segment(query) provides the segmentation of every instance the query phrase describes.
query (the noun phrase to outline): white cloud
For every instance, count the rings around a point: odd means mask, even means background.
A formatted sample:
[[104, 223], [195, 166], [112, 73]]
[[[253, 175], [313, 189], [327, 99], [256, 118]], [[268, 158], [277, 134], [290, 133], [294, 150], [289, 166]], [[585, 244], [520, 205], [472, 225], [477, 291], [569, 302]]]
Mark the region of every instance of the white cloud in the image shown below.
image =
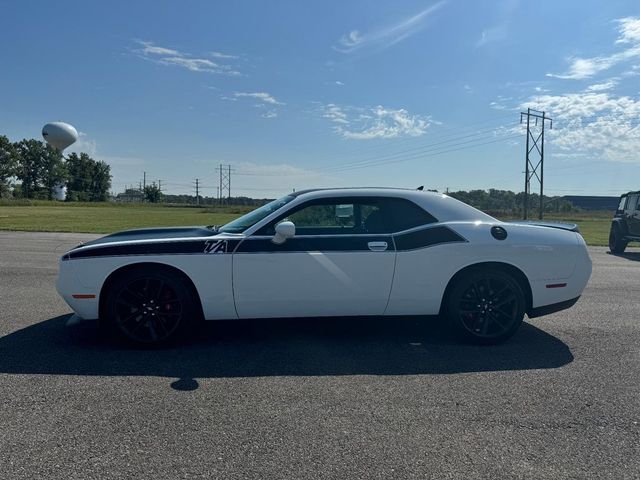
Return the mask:
[[333, 104], [329, 104], [323, 107], [323, 112], [322, 116], [331, 120], [332, 122], [347, 125], [350, 123], [347, 118], [347, 114], [344, 112], [340, 106]]
[[224, 59], [238, 59], [239, 57], [240, 56], [221, 53], [223, 52], [211, 51], [213, 52], [209, 52], [209, 55], [215, 58]]
[[619, 30], [620, 36], [615, 43], [635, 43], [640, 42], [640, 18], [636, 17], [628, 17], [617, 20], [620, 25]]
[[179, 56], [182, 54], [176, 50], [166, 48], [157, 46], [150, 42], [140, 41], [142, 48], [142, 53], [152, 55], [158, 55]]
[[344, 86], [345, 84], [341, 81], [335, 81], [335, 85], [340, 86]]
[[432, 122], [430, 118], [417, 115], [411, 115], [406, 109], [391, 109], [380, 106], [367, 109], [331, 104], [321, 106], [321, 113], [323, 117], [329, 119], [334, 125], [334, 130], [346, 139], [366, 140], [380, 138], [416, 137], [425, 134], [427, 129]]
[[562, 79], [575, 79], [577, 80], [589, 78], [600, 72], [607, 70], [617, 65], [633, 59], [640, 56], [640, 18], [634, 17], [629, 17], [617, 20], [619, 36], [615, 43], [618, 44], [630, 44], [629, 48], [615, 53], [588, 58], [574, 57], [569, 59], [570, 63], [569, 69], [565, 73], [559, 74], [548, 73], [547, 76]]
[[260, 115], [264, 118], [270, 119], [271, 118], [276, 118], [278, 115], [277, 111], [273, 110], [270, 110]]
[[85, 132], [80, 131], [78, 134], [78, 140], [67, 149], [66, 153], [74, 152], [77, 153], [86, 153], [93, 157], [95, 157], [97, 153], [97, 142], [89, 137]]
[[234, 95], [236, 97], [245, 97], [254, 98], [259, 100], [265, 103], [273, 105], [284, 105], [284, 103], [277, 101], [271, 94], [264, 92], [235, 92]]
[[585, 90], [592, 92], [596, 92], [610, 90], [615, 87], [618, 83], [617, 79], [611, 79], [607, 81], [602, 83], [600, 83], [591, 85]]
[[[181, 67], [194, 72], [205, 72], [233, 76], [238, 76], [242, 74], [232, 66], [215, 62], [207, 58], [197, 58], [187, 53], [173, 49], [159, 46], [154, 44], [153, 42], [136, 40], [136, 42], [141, 47], [135, 50], [141, 58], [162, 65]], [[218, 58], [233, 59], [232, 55]]]
[[585, 154], [611, 161], [640, 163], [640, 125], [638, 121], [640, 114], [640, 99], [627, 96], [617, 96], [605, 91], [587, 91], [562, 95], [546, 95], [534, 96], [520, 107], [525, 108], [529, 107], [546, 111], [554, 120], [553, 129], [548, 132], [550, 142], [563, 154]]
[[363, 33], [358, 30], [353, 30], [341, 37], [334, 49], [342, 53], [352, 53], [365, 47], [376, 46], [383, 48], [389, 47], [409, 37], [424, 28], [427, 18], [446, 3], [446, 0], [438, 2], [431, 6], [412, 16], [406, 18], [397, 23], [385, 26], [378, 29]]
[[490, 101], [489, 107], [495, 110], [507, 110], [508, 108], [508, 107], [500, 103], [493, 101], [491, 103]]

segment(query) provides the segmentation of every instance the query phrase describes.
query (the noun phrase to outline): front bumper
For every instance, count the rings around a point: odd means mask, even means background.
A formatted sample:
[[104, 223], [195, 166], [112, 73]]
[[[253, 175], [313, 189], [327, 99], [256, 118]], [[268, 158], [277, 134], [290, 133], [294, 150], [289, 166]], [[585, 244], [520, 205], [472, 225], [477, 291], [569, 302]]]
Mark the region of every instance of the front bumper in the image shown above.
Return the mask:
[[73, 260], [61, 260], [59, 263], [59, 271], [56, 284], [56, 288], [59, 294], [81, 320], [93, 320], [98, 318], [99, 314], [99, 292], [89, 289], [81, 284], [76, 273]]

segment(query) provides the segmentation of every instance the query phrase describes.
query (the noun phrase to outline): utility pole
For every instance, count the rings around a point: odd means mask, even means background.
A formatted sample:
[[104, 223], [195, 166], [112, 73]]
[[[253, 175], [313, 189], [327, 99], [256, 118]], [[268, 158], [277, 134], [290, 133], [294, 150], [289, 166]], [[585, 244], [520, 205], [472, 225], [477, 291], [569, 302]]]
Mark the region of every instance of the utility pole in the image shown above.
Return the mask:
[[196, 205], [199, 205], [199, 180], [197, 177], [195, 180], [196, 199]]
[[523, 216], [525, 220], [528, 218], [529, 202], [529, 196], [531, 192], [531, 179], [535, 177], [540, 185], [539, 202], [539, 219], [543, 218], [544, 160], [544, 137], [546, 122], [549, 121], [549, 128], [552, 129], [552, 119], [546, 116], [545, 111], [539, 111], [528, 108], [526, 112], [521, 112], [520, 122], [522, 125], [525, 115], [527, 128], [526, 139], [525, 170], [525, 186], [524, 209]]
[[146, 192], [146, 171], [143, 171], [143, 176], [142, 193], [143, 193], [142, 202], [146, 201], [145, 200]]
[[219, 174], [219, 188], [218, 193], [219, 203], [222, 204], [226, 191], [227, 202], [230, 203], [231, 195], [231, 175], [232, 171], [231, 165], [226, 165], [220, 164], [220, 166], [216, 169]]

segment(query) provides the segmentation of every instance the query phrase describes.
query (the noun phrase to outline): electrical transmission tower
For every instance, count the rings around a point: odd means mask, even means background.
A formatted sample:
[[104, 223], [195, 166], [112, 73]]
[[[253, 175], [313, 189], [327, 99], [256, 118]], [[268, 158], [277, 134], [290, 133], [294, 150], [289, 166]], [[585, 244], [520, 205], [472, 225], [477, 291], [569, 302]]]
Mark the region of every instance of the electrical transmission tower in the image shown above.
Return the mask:
[[552, 119], [546, 116], [546, 113], [528, 108], [526, 112], [521, 112], [520, 123], [522, 124], [525, 116], [527, 129], [526, 138], [525, 175], [524, 219], [528, 219], [529, 202], [529, 198], [531, 191], [531, 180], [535, 177], [539, 184], [540, 189], [539, 198], [539, 219], [543, 219], [543, 199], [544, 177], [544, 138], [546, 123], [548, 120], [550, 130], [552, 127]]
[[216, 169], [219, 173], [219, 190], [218, 195], [220, 204], [224, 203], [225, 194], [226, 192], [227, 201], [228, 205], [230, 203], [231, 195], [231, 175], [232, 171], [231, 165], [226, 165], [220, 164], [220, 166]]
[[200, 204], [199, 197], [199, 188], [200, 190], [199, 180], [197, 177], [195, 180], [195, 185], [196, 201], [196, 205], [198, 205]]

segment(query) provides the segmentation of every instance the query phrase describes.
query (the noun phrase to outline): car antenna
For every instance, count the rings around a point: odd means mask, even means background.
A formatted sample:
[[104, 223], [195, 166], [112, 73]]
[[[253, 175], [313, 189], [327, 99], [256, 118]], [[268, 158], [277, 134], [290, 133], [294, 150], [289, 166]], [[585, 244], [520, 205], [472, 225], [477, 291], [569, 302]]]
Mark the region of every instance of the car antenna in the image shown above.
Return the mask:
[[424, 189], [424, 185], [419, 186], [416, 190], [421, 191], [425, 190]]

